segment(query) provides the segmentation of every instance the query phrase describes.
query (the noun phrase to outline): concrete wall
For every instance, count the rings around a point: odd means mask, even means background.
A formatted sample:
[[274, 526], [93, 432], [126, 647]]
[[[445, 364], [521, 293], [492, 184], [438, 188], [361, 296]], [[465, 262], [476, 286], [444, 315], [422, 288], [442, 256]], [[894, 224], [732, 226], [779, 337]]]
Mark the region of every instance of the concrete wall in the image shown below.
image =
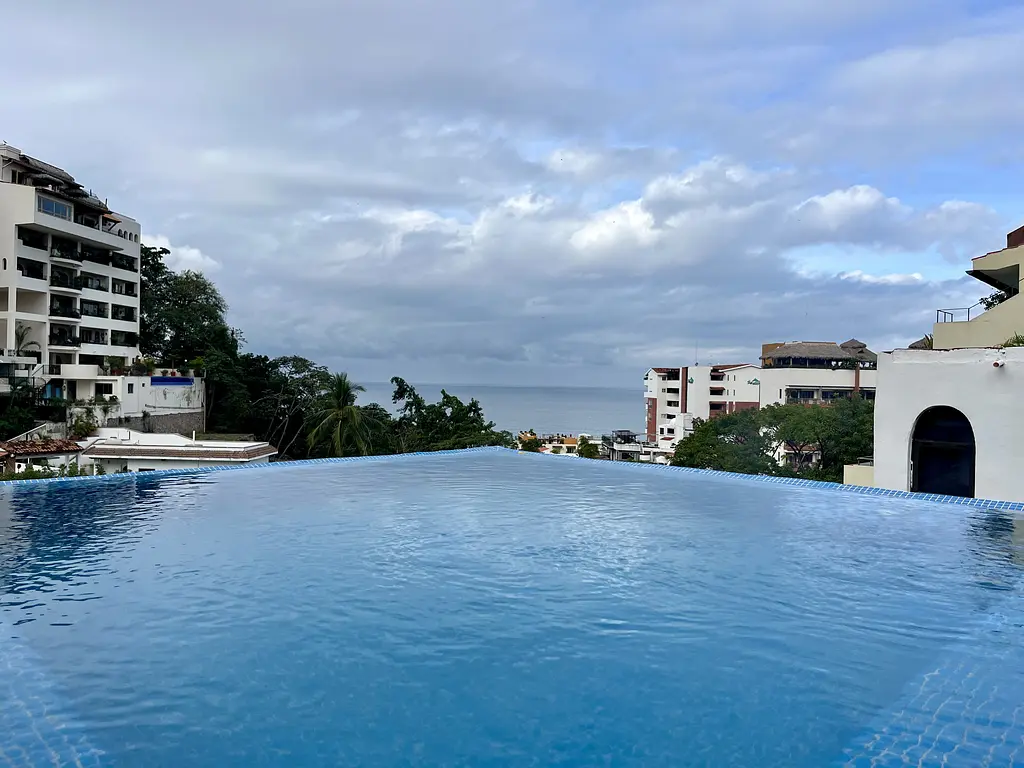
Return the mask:
[[1003, 344], [1011, 337], [1019, 333], [1024, 334], [1024, 295], [1018, 295], [986, 311], [970, 321], [946, 322], [936, 323], [933, 328], [933, 348], [946, 350], [973, 347], [989, 347]]
[[201, 433], [205, 431], [205, 415], [203, 411], [194, 411], [171, 413], [152, 413], [146, 420], [141, 416], [123, 417], [113, 413], [107, 420], [107, 425], [112, 427], [116, 426], [145, 432], [182, 434], [190, 437], [193, 432]]
[[[1010, 348], [1002, 350], [989, 349], [937, 350], [899, 350], [879, 356], [878, 387], [875, 409], [874, 483], [876, 487], [910, 491], [911, 473], [911, 437], [917, 418], [927, 408], [939, 405], [951, 406], [962, 412], [972, 424], [976, 442], [975, 492], [977, 497], [1011, 501], [1024, 501], [1024, 356], [1024, 348]], [[1003, 361], [1004, 367], [993, 367], [995, 361]]]
[[867, 487], [875, 487], [874, 474], [874, 467], [870, 465], [845, 465], [844, 469], [843, 484]]

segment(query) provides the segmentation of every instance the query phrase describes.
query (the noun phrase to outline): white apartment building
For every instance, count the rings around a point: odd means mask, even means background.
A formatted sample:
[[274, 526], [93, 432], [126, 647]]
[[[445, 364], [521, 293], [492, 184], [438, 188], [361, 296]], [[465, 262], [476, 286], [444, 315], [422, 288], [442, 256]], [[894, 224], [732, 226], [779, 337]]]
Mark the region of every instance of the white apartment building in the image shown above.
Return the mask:
[[[45, 386], [45, 395], [73, 400], [115, 399], [115, 417], [140, 419], [142, 414], [179, 413], [202, 410], [204, 395], [202, 381], [165, 381], [171, 377], [126, 377], [132, 362], [139, 358], [140, 303], [140, 223], [114, 210], [62, 169], [29, 156], [9, 144], [0, 144], [0, 353], [0, 367], [9, 366], [15, 376], [28, 378], [34, 385]], [[146, 388], [153, 397], [139, 399]]]
[[759, 407], [759, 368], [750, 364], [695, 366], [672, 368], [650, 368], [644, 377], [647, 441], [674, 447], [675, 443], [691, 431], [693, 418], [708, 419], [715, 416], [740, 410]]

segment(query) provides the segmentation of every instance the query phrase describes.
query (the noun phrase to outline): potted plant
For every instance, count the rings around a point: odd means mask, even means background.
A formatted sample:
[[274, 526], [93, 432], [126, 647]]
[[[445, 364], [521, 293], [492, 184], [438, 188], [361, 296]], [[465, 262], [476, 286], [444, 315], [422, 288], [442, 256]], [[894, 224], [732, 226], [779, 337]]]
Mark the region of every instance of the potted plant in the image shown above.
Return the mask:
[[177, 370], [172, 370], [170, 374], [173, 377], [177, 377], [178, 375], [178, 374]]
[[161, 376], [162, 376], [166, 377], [168, 374], [168, 370], [166, 369], [162, 369], [161, 372]]

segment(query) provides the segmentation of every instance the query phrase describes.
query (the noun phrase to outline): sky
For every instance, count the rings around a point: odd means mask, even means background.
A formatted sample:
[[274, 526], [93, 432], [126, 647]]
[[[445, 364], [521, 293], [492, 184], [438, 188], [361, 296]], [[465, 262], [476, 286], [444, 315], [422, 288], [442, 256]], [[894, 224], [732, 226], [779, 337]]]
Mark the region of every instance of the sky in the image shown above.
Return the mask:
[[638, 386], [647, 367], [755, 361], [764, 341], [860, 339], [878, 351], [901, 347], [929, 332], [937, 308], [970, 306], [989, 290], [965, 275], [970, 258], [1004, 246], [1006, 233], [1024, 223], [1020, 178], [1024, 159], [1024, 5], [994, 0], [630, 0], [507, 0], [498, 4], [472, 0], [180, 0], [174, 3], [50, 0], [5, 8], [7, 35], [0, 54], [4, 99], [1, 140], [66, 169], [116, 209], [141, 221], [144, 243], [170, 247], [172, 267], [199, 269], [217, 283], [252, 353], [304, 355], [360, 380], [533, 385]]

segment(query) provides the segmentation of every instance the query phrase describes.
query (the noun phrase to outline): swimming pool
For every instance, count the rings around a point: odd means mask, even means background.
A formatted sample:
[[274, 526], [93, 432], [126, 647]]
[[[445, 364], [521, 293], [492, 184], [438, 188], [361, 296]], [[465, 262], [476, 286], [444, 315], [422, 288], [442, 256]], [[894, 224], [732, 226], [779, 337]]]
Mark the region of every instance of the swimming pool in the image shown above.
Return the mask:
[[613, 765], [813, 768], [872, 765], [1023, 766], [1024, 615], [1014, 513], [609, 463], [488, 451], [172, 476], [134, 476], [0, 489], [0, 725], [4, 733], [0, 763], [141, 766]]

